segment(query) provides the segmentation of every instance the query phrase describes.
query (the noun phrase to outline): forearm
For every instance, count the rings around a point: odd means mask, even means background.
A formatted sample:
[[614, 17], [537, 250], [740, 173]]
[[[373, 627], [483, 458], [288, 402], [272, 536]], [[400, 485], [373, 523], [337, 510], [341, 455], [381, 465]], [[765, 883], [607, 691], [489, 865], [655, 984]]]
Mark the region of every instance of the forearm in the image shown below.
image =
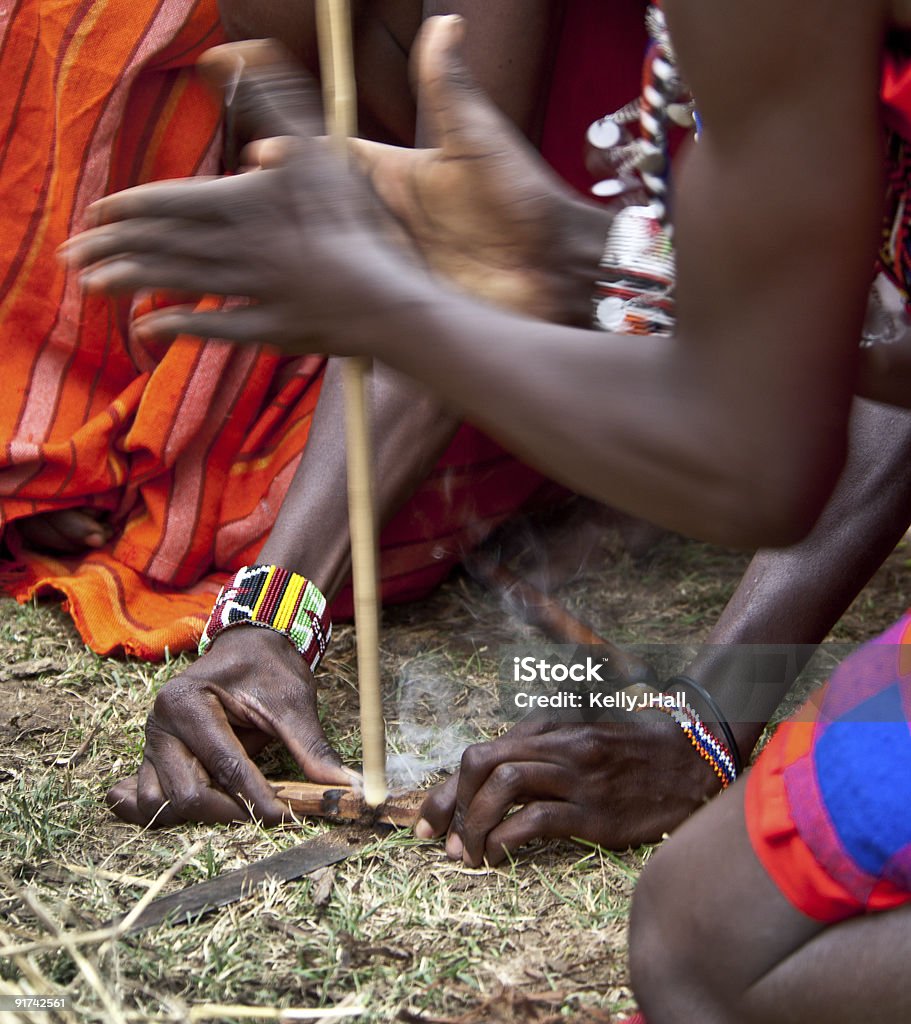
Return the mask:
[[[803, 541], [789, 548], [760, 551], [753, 559], [743, 579], [687, 673], [704, 685], [730, 715], [744, 751], [752, 749], [763, 727], [812, 654], [903, 535], [911, 518], [911, 474], [907, 470], [911, 444], [911, 413], [858, 399], [854, 404], [850, 426], [849, 451], [845, 469], [830, 500], [812, 531]], [[762, 651], [760, 657], [752, 645], [780, 645]]]
[[[771, 405], [754, 379], [736, 372], [736, 353], [713, 361], [694, 357], [688, 343], [669, 338], [621, 336], [542, 323], [505, 313], [412, 277], [393, 303], [384, 301], [386, 315], [371, 318], [371, 331], [355, 342], [424, 384], [519, 455], [567, 486], [673, 529], [720, 543], [748, 546], [787, 542], [804, 534], [819, 513], [819, 495], [782, 472], [777, 455], [799, 423], [784, 424], [780, 405]], [[838, 461], [839, 425], [836, 417], [827, 440], [832, 460]], [[814, 487], [820, 475], [837, 473], [838, 465], [815, 467]], [[386, 296], [404, 279], [392, 268]], [[351, 346], [351, 334], [338, 342]]]
[[[271, 534], [260, 552], [260, 560], [295, 570], [313, 580], [331, 602], [350, 573], [350, 540], [348, 528], [343, 384], [340, 359], [329, 362], [307, 444]], [[455, 431], [457, 421], [414, 384], [388, 368], [377, 363], [370, 379], [370, 414], [374, 453], [375, 502], [380, 523], [387, 521], [429, 471]]]

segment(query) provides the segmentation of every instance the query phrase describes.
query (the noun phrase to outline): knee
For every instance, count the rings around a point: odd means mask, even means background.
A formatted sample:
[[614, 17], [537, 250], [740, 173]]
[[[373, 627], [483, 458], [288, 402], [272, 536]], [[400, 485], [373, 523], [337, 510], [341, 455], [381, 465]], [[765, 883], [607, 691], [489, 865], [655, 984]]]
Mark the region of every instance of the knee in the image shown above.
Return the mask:
[[636, 998], [651, 1024], [660, 1024], [674, 1019], [663, 1011], [682, 971], [685, 953], [676, 938], [680, 928], [676, 916], [680, 903], [675, 894], [673, 883], [673, 853], [665, 847], [653, 856], [639, 878], [631, 905], [629, 943], [630, 977]]
[[725, 1010], [725, 999], [719, 990], [717, 973], [712, 969], [714, 941], [709, 922], [703, 921], [688, 892], [687, 880], [692, 874], [692, 866], [682, 863], [672, 840], [654, 855], [641, 875], [632, 901], [629, 943], [631, 983], [637, 1000], [649, 1024], [690, 1024], [697, 1019], [720, 1024], [733, 1020]]

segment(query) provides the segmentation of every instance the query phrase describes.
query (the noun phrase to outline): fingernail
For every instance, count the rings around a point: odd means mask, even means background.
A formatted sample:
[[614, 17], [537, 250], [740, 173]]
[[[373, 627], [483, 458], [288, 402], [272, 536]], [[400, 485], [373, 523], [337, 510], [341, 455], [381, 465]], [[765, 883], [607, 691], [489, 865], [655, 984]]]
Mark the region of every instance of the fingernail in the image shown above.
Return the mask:
[[420, 818], [414, 827], [414, 834], [417, 838], [426, 839], [430, 839], [434, 837], [435, 831], [427, 819]]
[[447, 855], [454, 860], [458, 860], [462, 858], [464, 848], [462, 840], [456, 833], [452, 833], [447, 840], [445, 847]]
[[449, 27], [458, 31], [458, 35], [454, 41], [459, 42], [462, 40], [464, 33], [465, 20], [462, 16], [455, 14], [445, 15], [445, 19]]
[[153, 330], [154, 324], [148, 322], [148, 318], [144, 317], [133, 322], [130, 329], [131, 333], [137, 338], [145, 340], [149, 339], [153, 337]]

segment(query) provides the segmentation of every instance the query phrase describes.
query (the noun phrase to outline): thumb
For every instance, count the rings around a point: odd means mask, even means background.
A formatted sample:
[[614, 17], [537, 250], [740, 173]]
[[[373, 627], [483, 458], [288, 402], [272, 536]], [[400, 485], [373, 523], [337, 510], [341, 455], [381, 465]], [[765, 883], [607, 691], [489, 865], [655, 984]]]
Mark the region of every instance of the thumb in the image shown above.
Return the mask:
[[237, 154], [250, 140], [281, 136], [309, 138], [322, 133], [323, 125], [320, 100], [313, 83], [283, 47], [273, 40], [247, 40], [213, 47], [203, 54], [198, 64], [202, 76], [222, 93], [225, 107], [226, 148]]
[[318, 717], [314, 700], [312, 704], [308, 701], [287, 704], [284, 713], [277, 718], [273, 725], [277, 734], [307, 778], [313, 782], [341, 785], [360, 785], [360, 777], [357, 772], [344, 766], [338, 752], [330, 745]]
[[490, 149], [502, 131], [513, 132], [509, 122], [475, 83], [462, 57], [462, 44], [465, 33], [465, 22], [460, 16], [449, 15], [428, 19], [422, 28], [416, 46], [416, 77], [419, 118], [430, 145], [440, 146], [448, 157], [473, 156]]

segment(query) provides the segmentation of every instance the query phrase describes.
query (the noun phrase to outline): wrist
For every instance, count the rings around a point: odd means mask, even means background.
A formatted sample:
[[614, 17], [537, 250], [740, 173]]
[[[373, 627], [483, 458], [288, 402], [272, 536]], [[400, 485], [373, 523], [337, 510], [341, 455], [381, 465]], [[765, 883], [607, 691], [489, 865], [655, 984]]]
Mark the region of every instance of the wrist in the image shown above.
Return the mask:
[[391, 364], [402, 339], [420, 335], [422, 323], [433, 313], [440, 296], [440, 285], [423, 268], [401, 257], [388, 246], [383, 259], [373, 261], [371, 273], [360, 278], [361, 289], [351, 297], [342, 313], [330, 326], [326, 350], [339, 356], [370, 359], [375, 358]]
[[590, 328], [592, 321], [592, 301], [606, 238], [615, 214], [614, 210], [574, 196], [567, 196], [561, 214], [561, 256], [555, 272], [565, 274], [565, 285], [562, 296], [563, 302], [557, 318], [559, 322]]
[[699, 809], [703, 805], [722, 791], [720, 780], [710, 766], [694, 748], [688, 737], [670, 715], [656, 710], [640, 712], [640, 716], [648, 720], [650, 728], [662, 731], [662, 748], [665, 752], [661, 758], [664, 772], [673, 777], [676, 796], [679, 802], [680, 820]]

